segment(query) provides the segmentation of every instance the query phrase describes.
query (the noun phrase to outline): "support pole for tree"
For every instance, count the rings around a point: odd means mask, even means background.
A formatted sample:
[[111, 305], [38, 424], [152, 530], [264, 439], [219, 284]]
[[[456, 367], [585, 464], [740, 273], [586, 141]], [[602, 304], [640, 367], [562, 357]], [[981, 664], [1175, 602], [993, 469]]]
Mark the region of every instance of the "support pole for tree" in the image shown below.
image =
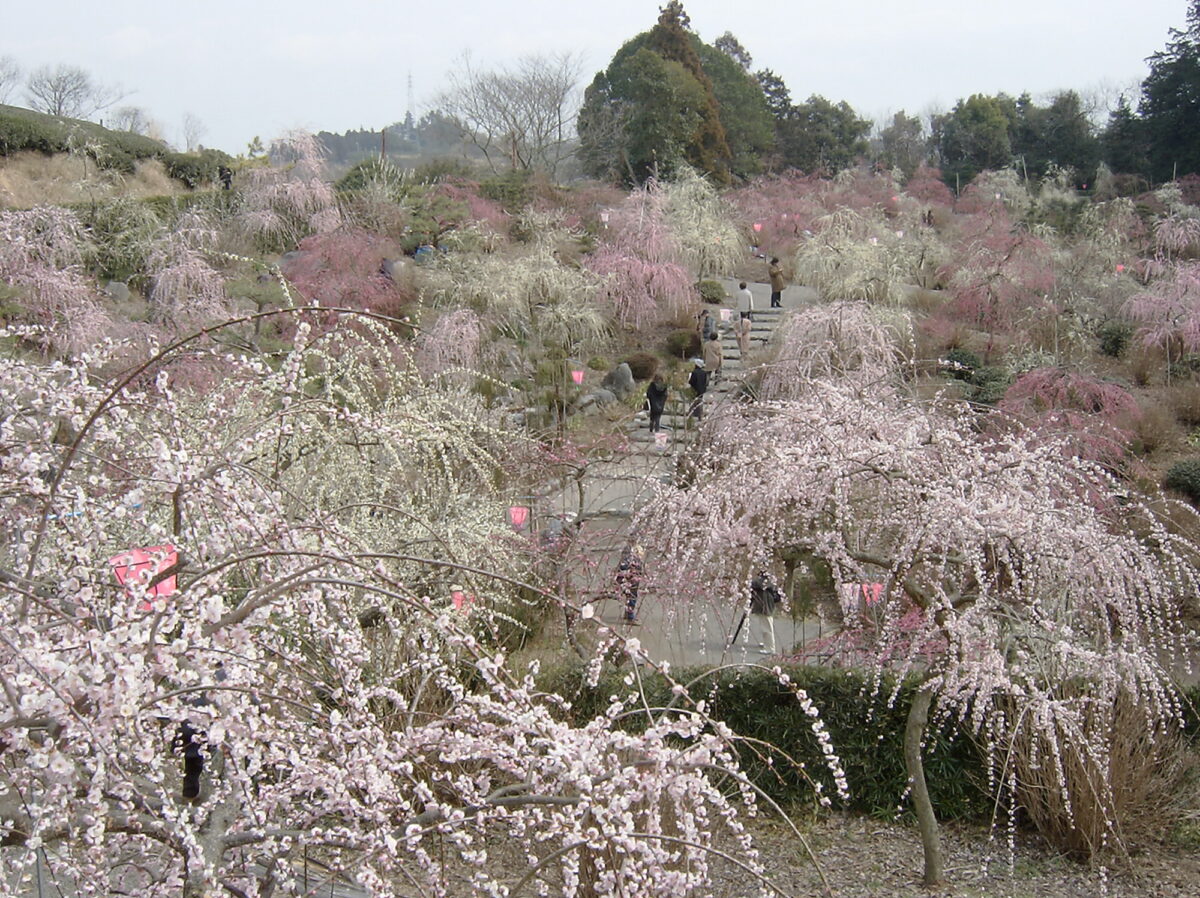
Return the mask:
[[927, 886], [932, 886], [940, 882], [943, 876], [943, 861], [937, 823], [923, 771], [922, 752], [922, 738], [925, 732], [932, 700], [932, 693], [923, 687], [915, 695], [909, 710], [904, 737], [904, 753], [908, 779], [924, 853], [924, 868], [923, 883]]

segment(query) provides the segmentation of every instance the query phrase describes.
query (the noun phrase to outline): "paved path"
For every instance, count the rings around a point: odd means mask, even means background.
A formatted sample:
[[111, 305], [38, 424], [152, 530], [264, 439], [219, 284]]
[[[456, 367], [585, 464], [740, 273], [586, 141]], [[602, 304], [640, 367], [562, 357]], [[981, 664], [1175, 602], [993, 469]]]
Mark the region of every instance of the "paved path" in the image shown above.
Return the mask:
[[[583, 502], [573, 484], [540, 505], [554, 515], [582, 513], [585, 522], [579, 533], [580, 544], [571, 565], [573, 586], [579, 599], [598, 598], [598, 614], [605, 624], [636, 638], [651, 657], [677, 666], [757, 661], [770, 656], [758, 646], [770, 644], [765, 618], [750, 615], [738, 633], [741, 610], [718, 596], [710, 606], [680, 606], [650, 594], [642, 595], [638, 626], [630, 627], [623, 623], [621, 603], [608, 597], [620, 552], [628, 542], [628, 520], [652, 496], [654, 485], [672, 478], [677, 458], [697, 432], [697, 422], [687, 419], [687, 398], [672, 397], [662, 419], [665, 437], [658, 443], [649, 429], [648, 414], [640, 412], [627, 428], [630, 451], [611, 461], [592, 463], [583, 484]], [[719, 323], [723, 349], [722, 373], [705, 396], [707, 414], [737, 393], [747, 372], [769, 356], [769, 344], [776, 328], [789, 312], [815, 301], [815, 290], [794, 286], [784, 292], [782, 309], [769, 309], [769, 284], [749, 284], [755, 303], [750, 353], [743, 359], [732, 331], [732, 320], [738, 316], [737, 281], [725, 280], [727, 300], [716, 308], [731, 309], [730, 323]], [[818, 620], [795, 621], [780, 611], [774, 618], [777, 651], [784, 652], [830, 633]], [[730, 644], [736, 631], [739, 640]]]

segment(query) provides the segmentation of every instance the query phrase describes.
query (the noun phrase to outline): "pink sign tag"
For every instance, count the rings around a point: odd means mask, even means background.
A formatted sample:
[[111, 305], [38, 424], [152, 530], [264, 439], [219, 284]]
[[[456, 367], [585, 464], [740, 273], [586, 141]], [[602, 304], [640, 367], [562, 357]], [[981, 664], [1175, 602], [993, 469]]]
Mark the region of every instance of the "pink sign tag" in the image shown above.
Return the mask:
[[[174, 566], [178, 561], [178, 553], [173, 545], [165, 544], [157, 546], [130, 550], [112, 557], [108, 561], [119, 584], [126, 587], [126, 592], [133, 596], [130, 586], [149, 584], [156, 575]], [[147, 595], [153, 597], [167, 597], [177, 592], [177, 577], [173, 574], [149, 588]], [[139, 604], [139, 610], [148, 611], [153, 607], [150, 601], [143, 599]]]

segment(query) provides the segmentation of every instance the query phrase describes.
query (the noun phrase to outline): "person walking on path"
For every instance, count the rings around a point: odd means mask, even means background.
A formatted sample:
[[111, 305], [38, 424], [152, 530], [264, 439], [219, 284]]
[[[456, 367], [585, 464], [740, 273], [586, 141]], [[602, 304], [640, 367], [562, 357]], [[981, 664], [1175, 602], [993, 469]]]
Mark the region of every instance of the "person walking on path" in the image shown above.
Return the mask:
[[618, 595], [623, 603], [623, 618], [626, 623], [632, 625], [637, 623], [637, 608], [640, 584], [644, 571], [643, 559], [645, 550], [639, 545], [629, 545], [623, 550], [614, 579]]
[[689, 417], [694, 417], [699, 421], [702, 417], [702, 410], [703, 396], [707, 390], [709, 381], [708, 372], [704, 370], [704, 361], [700, 357], [693, 360], [695, 366], [689, 378], [689, 384], [695, 396], [689, 412]]
[[704, 365], [713, 381], [720, 376], [723, 363], [723, 347], [718, 334], [714, 332], [703, 347], [703, 354]]
[[702, 343], [708, 341], [712, 335], [718, 331], [709, 310], [705, 309], [700, 313], [699, 320], [699, 332]]
[[647, 388], [646, 397], [649, 413], [649, 425], [651, 433], [660, 431], [661, 417], [664, 411], [668, 390], [664, 377], [661, 373], [656, 373]]
[[743, 317], [747, 317], [753, 320], [754, 302], [753, 295], [745, 281], [739, 282], [738, 303]]
[[780, 264], [778, 257], [773, 257], [770, 261], [768, 272], [770, 280], [771, 290], [770, 306], [773, 308], [781, 308], [781, 295], [786, 285], [783, 270]]
[[[758, 575], [752, 579], [750, 586], [750, 602], [749, 613], [759, 620], [760, 636], [757, 645], [760, 652], [773, 655], [777, 653], [777, 648], [773, 617], [776, 608], [780, 600], [779, 592], [765, 571], [760, 571]], [[730, 647], [735, 645], [748, 616], [744, 610], [730, 643]]]
[[735, 325], [735, 335], [741, 358], [745, 358], [750, 350], [752, 322], [749, 312], [742, 312], [738, 321]]

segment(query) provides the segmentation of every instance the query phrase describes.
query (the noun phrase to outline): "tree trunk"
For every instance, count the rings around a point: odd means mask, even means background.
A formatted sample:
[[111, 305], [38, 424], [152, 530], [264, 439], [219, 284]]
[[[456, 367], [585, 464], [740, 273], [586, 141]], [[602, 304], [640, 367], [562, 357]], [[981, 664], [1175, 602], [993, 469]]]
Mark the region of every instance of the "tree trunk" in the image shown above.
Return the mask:
[[929, 795], [923, 770], [921, 742], [925, 732], [932, 700], [932, 692], [922, 688], [914, 696], [908, 715], [904, 739], [904, 751], [907, 774], [924, 853], [924, 871], [923, 882], [927, 887], [941, 882], [943, 874], [943, 862], [937, 822]]

